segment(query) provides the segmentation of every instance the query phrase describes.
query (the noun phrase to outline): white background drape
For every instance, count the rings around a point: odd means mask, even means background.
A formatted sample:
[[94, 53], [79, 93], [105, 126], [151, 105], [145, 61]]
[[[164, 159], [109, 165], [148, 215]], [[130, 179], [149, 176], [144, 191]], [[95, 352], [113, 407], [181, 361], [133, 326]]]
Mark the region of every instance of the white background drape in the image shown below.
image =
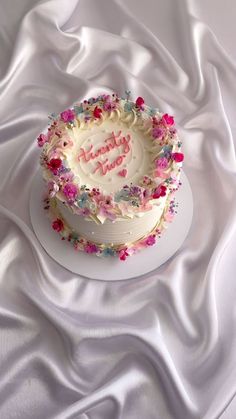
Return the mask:
[[[142, 419], [234, 419], [236, 415], [236, 281], [235, 260], [236, 238], [236, 174], [235, 141], [236, 56], [235, 39], [236, 6], [234, 0], [127, 0], [49, 0], [45, 1], [23, 0], [0, 0], [0, 308], [0, 419]], [[141, 95], [148, 104], [174, 115], [184, 143], [185, 159], [184, 167], [192, 186], [194, 205], [193, 223], [188, 237], [175, 256], [160, 268], [150, 274], [132, 280], [114, 283], [86, 279], [75, 275], [60, 266], [47, 255], [32, 232], [28, 205], [31, 181], [38, 168], [40, 150], [36, 146], [35, 136], [47, 125], [47, 114], [59, 112], [77, 100], [113, 90], [122, 95], [126, 89], [131, 89], [134, 98]]]

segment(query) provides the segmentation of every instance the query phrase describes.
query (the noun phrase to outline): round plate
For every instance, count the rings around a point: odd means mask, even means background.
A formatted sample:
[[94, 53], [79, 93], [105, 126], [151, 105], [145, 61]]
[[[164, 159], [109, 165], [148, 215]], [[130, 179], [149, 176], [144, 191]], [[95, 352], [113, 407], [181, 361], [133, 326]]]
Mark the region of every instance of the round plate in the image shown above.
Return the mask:
[[50, 221], [43, 207], [42, 198], [45, 186], [40, 169], [33, 178], [30, 200], [30, 210], [31, 222], [36, 235], [41, 244], [49, 255], [61, 265], [74, 273], [93, 279], [110, 281], [114, 281], [128, 279], [140, 276], [156, 269], [174, 255], [183, 243], [187, 235], [191, 225], [193, 212], [193, 201], [191, 189], [189, 182], [184, 172], [182, 170], [181, 179], [182, 185], [175, 195], [177, 203], [179, 204], [178, 211], [173, 220], [169, 225], [167, 230], [163, 232], [162, 236], [154, 246], [142, 250], [138, 253], [122, 261], [115, 257], [99, 257], [81, 252], [75, 251], [73, 247], [69, 242], [61, 240], [60, 235], [52, 230]]

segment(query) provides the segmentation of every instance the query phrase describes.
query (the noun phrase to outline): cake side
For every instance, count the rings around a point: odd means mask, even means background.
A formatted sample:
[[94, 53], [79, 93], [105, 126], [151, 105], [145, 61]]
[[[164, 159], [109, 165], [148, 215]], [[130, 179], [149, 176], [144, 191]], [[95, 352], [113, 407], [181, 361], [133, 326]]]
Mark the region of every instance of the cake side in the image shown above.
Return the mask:
[[138, 216], [131, 218], [122, 218], [114, 220], [106, 219], [104, 223], [98, 223], [89, 218], [87, 219], [82, 216], [73, 214], [58, 200], [56, 204], [61, 216], [74, 232], [88, 240], [97, 243], [103, 243], [111, 247], [115, 245], [122, 245], [134, 242], [147, 235], [154, 228], [161, 217], [165, 206], [166, 197], [164, 197], [161, 205], [155, 207], [151, 210], [144, 213], [139, 213]]
[[[92, 240], [95, 238], [90, 239], [93, 230], [89, 227], [88, 223], [95, 223], [90, 220], [86, 221], [84, 217], [82, 217], [83, 222], [87, 222], [85, 236], [77, 231], [79, 227], [76, 219], [77, 215], [73, 215], [68, 211], [65, 218], [59, 208], [58, 202], [56, 198], [50, 198], [46, 197], [44, 200], [44, 207], [47, 212], [52, 224], [52, 228], [61, 235], [61, 239], [70, 242], [73, 246], [75, 250], [106, 257], [109, 256], [118, 256], [122, 260], [126, 260], [127, 257], [146, 247], [153, 246], [172, 220], [176, 211], [177, 205], [171, 193], [167, 198], [165, 205], [161, 216], [157, 218], [153, 228], [137, 240], [132, 239], [127, 241], [125, 235], [123, 235], [122, 243], [115, 243], [114, 238], [112, 242], [110, 242], [110, 238], [102, 242]], [[69, 219], [69, 223], [66, 217], [70, 214], [76, 222], [75, 228], [71, 227]], [[100, 224], [101, 230], [99, 233], [101, 234], [100, 239], [104, 236], [104, 224]], [[115, 231], [115, 237], [119, 239], [120, 236], [121, 238], [120, 231], [117, 237]], [[143, 228], [144, 224], [142, 223], [139, 227]], [[121, 223], [126, 222], [123, 220], [119, 220]], [[127, 225], [131, 220], [127, 220]], [[117, 225], [117, 220], [113, 225]], [[140, 235], [140, 231], [138, 231], [138, 236]], [[64, 212], [65, 208], [62, 206]], [[133, 220], [136, 221], [137, 217]]]

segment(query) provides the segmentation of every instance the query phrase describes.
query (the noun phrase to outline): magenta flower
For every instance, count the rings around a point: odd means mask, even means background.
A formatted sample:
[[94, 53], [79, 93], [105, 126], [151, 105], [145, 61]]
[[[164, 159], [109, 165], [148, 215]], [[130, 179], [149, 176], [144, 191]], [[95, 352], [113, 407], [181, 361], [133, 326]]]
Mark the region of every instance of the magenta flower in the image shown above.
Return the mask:
[[129, 249], [125, 248], [123, 250], [122, 248], [119, 252], [119, 259], [123, 261], [127, 260], [126, 259], [129, 255], [128, 251], [127, 250]]
[[163, 138], [163, 137], [165, 133], [164, 129], [159, 127], [154, 127], [152, 131], [152, 134], [155, 139], [159, 139]]
[[78, 192], [77, 186], [72, 183], [68, 183], [64, 186], [63, 191], [64, 195], [70, 200], [74, 200]]
[[43, 134], [42, 135], [41, 133], [37, 139], [38, 145], [39, 147], [43, 147], [43, 146], [48, 140], [48, 139], [47, 135]]
[[170, 125], [170, 126], [174, 124], [174, 120], [173, 116], [167, 115], [169, 114], [164, 114], [162, 117], [162, 122], [166, 125]]
[[155, 162], [157, 168], [161, 170], [163, 170], [167, 168], [168, 166], [168, 159], [165, 157], [162, 157], [158, 158]]
[[150, 237], [149, 235], [145, 241], [145, 244], [149, 246], [151, 246], [155, 244], [156, 240], [155, 236], [154, 235], [150, 235]]
[[142, 108], [145, 102], [143, 98], [142, 97], [138, 97], [136, 100], [136, 102], [135, 102], [137, 107], [140, 108]]
[[66, 123], [71, 122], [75, 119], [75, 114], [73, 110], [69, 109], [68, 109], [64, 111], [60, 114], [60, 116], [62, 121]]
[[95, 253], [99, 250], [98, 249], [96, 245], [91, 243], [87, 243], [84, 248], [85, 252], [89, 254]]
[[183, 153], [175, 152], [176, 153], [172, 153], [172, 159], [178, 163], [182, 162], [184, 159], [184, 155]]

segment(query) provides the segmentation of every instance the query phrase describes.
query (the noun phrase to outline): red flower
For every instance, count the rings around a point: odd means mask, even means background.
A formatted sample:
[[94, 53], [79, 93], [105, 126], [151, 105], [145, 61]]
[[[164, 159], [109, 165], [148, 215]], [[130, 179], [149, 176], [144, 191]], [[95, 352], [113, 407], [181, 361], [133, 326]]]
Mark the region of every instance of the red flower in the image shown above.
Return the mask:
[[61, 167], [62, 163], [61, 159], [57, 158], [52, 158], [48, 163], [47, 165], [50, 170], [51, 170], [53, 174], [57, 174], [58, 169]]
[[127, 248], [123, 249], [119, 251], [119, 256], [120, 260], [125, 261], [127, 257], [128, 255], [129, 257], [129, 253], [127, 252]]
[[153, 194], [152, 193], [152, 198], [157, 199], [166, 195], [166, 188], [167, 190], [166, 186], [162, 185], [159, 185], [155, 190]]
[[174, 117], [167, 114], [164, 114], [162, 117], [162, 122], [166, 125], [173, 125], [174, 123]]
[[184, 154], [182, 153], [174, 152], [176, 153], [172, 153], [172, 159], [178, 163], [182, 162], [184, 159]]
[[136, 106], [140, 108], [145, 104], [143, 103], [145, 103], [143, 98], [142, 97], [138, 97], [136, 100]]
[[101, 118], [102, 109], [97, 107], [98, 106], [96, 106], [93, 112], [94, 119], [95, 118]]
[[64, 226], [63, 221], [58, 218], [52, 222], [52, 227], [55, 231], [59, 232], [63, 230]]

